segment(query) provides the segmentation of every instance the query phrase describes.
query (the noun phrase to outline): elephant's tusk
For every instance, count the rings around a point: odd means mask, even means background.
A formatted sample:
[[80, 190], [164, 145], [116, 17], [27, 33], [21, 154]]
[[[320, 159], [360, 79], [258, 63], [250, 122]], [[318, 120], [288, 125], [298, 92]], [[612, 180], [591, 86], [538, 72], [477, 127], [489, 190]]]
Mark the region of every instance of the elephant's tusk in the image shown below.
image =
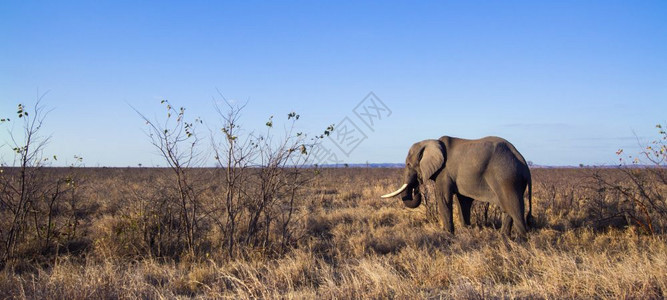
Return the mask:
[[394, 192], [381, 196], [381, 198], [388, 198], [393, 197], [404, 191], [407, 187], [408, 186], [407, 184], [403, 184], [399, 189]]

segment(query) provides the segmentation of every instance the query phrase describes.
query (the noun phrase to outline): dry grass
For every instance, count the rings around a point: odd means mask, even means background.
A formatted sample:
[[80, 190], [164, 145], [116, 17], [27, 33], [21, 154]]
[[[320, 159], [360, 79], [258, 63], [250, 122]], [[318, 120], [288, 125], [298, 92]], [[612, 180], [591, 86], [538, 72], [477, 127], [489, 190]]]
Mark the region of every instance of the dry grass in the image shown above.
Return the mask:
[[[86, 179], [80, 241], [87, 246], [81, 253], [62, 254], [45, 263], [20, 262], [0, 272], [0, 298], [84, 299], [97, 298], [202, 298], [387, 299], [443, 298], [464, 299], [506, 298], [584, 299], [597, 298], [663, 299], [667, 292], [667, 246], [665, 234], [645, 235], [637, 228], [622, 222], [601, 223], [595, 215], [599, 210], [596, 193], [582, 183], [588, 175], [585, 169], [553, 170], [534, 170], [534, 213], [537, 227], [530, 232], [528, 242], [521, 242], [504, 236], [492, 226], [499, 223], [494, 208], [489, 211], [490, 220], [482, 220], [481, 205], [476, 204], [473, 222], [482, 227], [462, 228], [458, 223], [456, 235], [444, 234], [425, 206], [412, 210], [403, 207], [399, 201], [386, 201], [377, 197], [400, 184], [400, 169], [351, 169], [323, 170], [307, 189], [295, 219], [295, 243], [285, 256], [269, 256], [249, 251], [245, 258], [227, 259], [214, 245], [201, 257], [176, 260], [144, 256], [135, 231], [130, 230], [137, 205], [137, 195], [150, 198], [155, 191], [146, 187], [160, 184], [160, 171], [107, 169], [103, 170], [83, 170]], [[208, 239], [215, 245], [216, 233], [212, 230]]]

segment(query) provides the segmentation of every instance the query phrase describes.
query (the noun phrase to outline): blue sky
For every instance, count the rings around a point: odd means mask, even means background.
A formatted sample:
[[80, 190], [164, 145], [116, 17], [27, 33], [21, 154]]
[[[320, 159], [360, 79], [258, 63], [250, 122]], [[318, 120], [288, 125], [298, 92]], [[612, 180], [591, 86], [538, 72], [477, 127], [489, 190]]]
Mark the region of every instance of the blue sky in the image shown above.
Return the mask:
[[[616, 164], [618, 148], [637, 153], [637, 137], [644, 142], [658, 136], [654, 126], [667, 120], [667, 1], [556, 1], [356, 2], [293, 1], [281, 2], [216, 2], [58, 1], [1, 1], [0, 6], [0, 116], [13, 116], [17, 102], [30, 105], [47, 90], [42, 104], [51, 109], [43, 132], [52, 136], [45, 153], [59, 155], [59, 164], [72, 163], [74, 154], [84, 157], [85, 166], [110, 166], [163, 165], [145, 136], [145, 125], [128, 103], [149, 117], [161, 115], [160, 99], [167, 99], [176, 106], [186, 106], [192, 116], [202, 116], [213, 128], [217, 120], [212, 108], [220, 90], [226, 98], [247, 103], [242, 121], [246, 128], [261, 128], [271, 114], [280, 119], [292, 110], [300, 113], [299, 129], [315, 133], [347, 117], [367, 135], [347, 156], [329, 142], [325, 145], [347, 163], [402, 162], [412, 142], [446, 135], [474, 138], [497, 134], [510, 140], [528, 160], [545, 165]], [[371, 91], [392, 111], [368, 129], [353, 110]], [[6, 146], [0, 148], [0, 159], [11, 162], [11, 150]], [[9, 124], [0, 129], [0, 143], [7, 140]]]

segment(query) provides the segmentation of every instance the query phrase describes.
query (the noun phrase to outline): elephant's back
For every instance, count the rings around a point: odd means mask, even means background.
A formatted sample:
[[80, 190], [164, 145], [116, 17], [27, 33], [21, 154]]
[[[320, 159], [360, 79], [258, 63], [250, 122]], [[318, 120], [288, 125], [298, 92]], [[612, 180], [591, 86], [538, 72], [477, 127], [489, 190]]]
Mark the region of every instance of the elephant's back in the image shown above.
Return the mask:
[[[449, 146], [453, 146], [456, 157], [466, 157], [466, 164], [469, 163], [487, 165], [488, 168], [495, 164], [497, 168], [502, 168], [513, 174], [522, 173], [526, 179], [530, 179], [530, 172], [526, 161], [522, 155], [511, 142], [501, 137], [495, 136], [489, 136], [478, 139], [466, 139], [444, 136], [439, 139]], [[476, 158], [476, 162], [467, 161], [471, 157]]]
[[524, 180], [530, 180], [530, 171], [525, 159], [517, 149], [508, 141], [502, 138], [496, 137], [491, 137], [488, 141], [494, 143], [494, 151], [492, 164], [501, 169], [505, 172], [511, 174], [521, 174]]

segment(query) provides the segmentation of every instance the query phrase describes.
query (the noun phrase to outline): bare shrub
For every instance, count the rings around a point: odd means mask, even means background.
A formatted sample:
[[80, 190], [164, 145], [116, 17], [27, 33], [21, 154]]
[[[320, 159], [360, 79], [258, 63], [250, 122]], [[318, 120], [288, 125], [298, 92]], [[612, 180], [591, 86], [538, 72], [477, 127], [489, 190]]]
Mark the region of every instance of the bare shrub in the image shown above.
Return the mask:
[[[660, 136], [648, 145], [640, 145], [643, 150], [638, 157], [627, 156], [632, 162], [629, 166], [623, 157], [619, 158], [621, 165], [613, 172], [602, 172], [594, 169], [591, 176], [595, 184], [595, 196], [589, 202], [589, 209], [595, 216], [598, 223], [608, 223], [614, 220], [625, 220], [626, 225], [637, 225], [644, 233], [652, 234], [665, 231], [667, 226], [667, 180], [667, 134], [661, 125], [657, 125]], [[620, 149], [617, 153], [621, 157], [624, 150]]]
[[[158, 196], [152, 204], [160, 210], [154, 213], [154, 218], [141, 218], [144, 223], [144, 228], [148, 227], [157, 228], [157, 237], [161, 239], [165, 236], [175, 236], [177, 240], [185, 245], [187, 253], [192, 257], [199, 253], [199, 248], [203, 240], [205, 230], [202, 220], [205, 215], [200, 197], [203, 189], [201, 184], [193, 176], [193, 169], [202, 166], [204, 159], [199, 147], [200, 141], [197, 132], [197, 125], [203, 123], [198, 117], [191, 121], [187, 121], [184, 106], [177, 109], [166, 100], [161, 100], [166, 110], [166, 118], [162, 121], [149, 119], [137, 111], [148, 126], [148, 136], [151, 142], [171, 171], [170, 179], [172, 183], [163, 186], [165, 194], [162, 198]], [[175, 252], [167, 254], [178, 257], [183, 253]], [[158, 240], [157, 245], [162, 245], [163, 241]], [[157, 250], [157, 254], [162, 254], [159, 249], [151, 248]], [[144, 233], [149, 235], [149, 230]]]
[[273, 115], [265, 125], [266, 130], [263, 134], [247, 131], [240, 125], [240, 116], [243, 106], [232, 105], [225, 100], [225, 107], [216, 107], [222, 124], [218, 130], [210, 130], [211, 147], [217, 167], [213, 170], [200, 168], [206, 157], [203, 153], [197, 127], [204, 122], [196, 118], [192, 123], [185, 120], [185, 108], [175, 109], [168, 101], [162, 100], [167, 110], [166, 120], [154, 121], [140, 115], [149, 127], [149, 139], [169, 167], [170, 173], [168, 181], [153, 186], [150, 193], [132, 191], [126, 196], [135, 200], [127, 202], [135, 209], [126, 212], [127, 222], [116, 224], [118, 230], [113, 230], [137, 237], [142, 242], [132, 245], [135, 250], [145, 249], [145, 253], [151, 256], [179, 258], [182, 253], [176, 246], [180, 244], [185, 245], [186, 254], [193, 258], [219, 249], [226, 257], [284, 254], [298, 239], [293, 222], [297, 215], [297, 207], [302, 207], [303, 197], [301, 190], [315, 175], [315, 170], [304, 168], [313, 146], [333, 129], [331, 125], [321, 136], [307, 139], [305, 134], [296, 131], [295, 122], [301, 117], [293, 112], [287, 115], [288, 124], [283, 134], [275, 134]]
[[[8, 130], [9, 141], [5, 141], [14, 152], [14, 160], [8, 164], [2, 162], [0, 169], [0, 241], [3, 245], [0, 249], [0, 269], [8, 263], [17, 259], [30, 260], [36, 259], [43, 255], [49, 256], [59, 252], [60, 248], [76, 237], [78, 221], [77, 206], [79, 198], [77, 191], [80, 182], [71, 168], [61, 172], [45, 169], [49, 164], [51, 159], [56, 160], [56, 156], [47, 159], [43, 153], [50, 138], [40, 134], [47, 114], [38, 100], [30, 113], [24, 105], [19, 104], [17, 110], [18, 121], [12, 124], [20, 127], [16, 132], [13, 128]], [[11, 119], [3, 118], [2, 123], [10, 123]]]
[[301, 189], [314, 178], [315, 172], [311, 169], [304, 168], [309, 159], [309, 152], [319, 139], [334, 129], [330, 126], [324, 134], [307, 141], [305, 133], [295, 132], [295, 124], [300, 116], [294, 112], [289, 113], [287, 117], [289, 124], [282, 135], [277, 135], [272, 132], [274, 126], [273, 115], [266, 123], [266, 132], [262, 134], [244, 131], [239, 124], [240, 115], [244, 106], [230, 104], [225, 100], [225, 109], [215, 107], [223, 123], [220, 131], [225, 135], [220, 139], [213, 138], [213, 146], [218, 167], [218, 177], [224, 190], [216, 196], [215, 206], [216, 216], [215, 221], [222, 235], [221, 246], [229, 256], [245, 254], [237, 249], [257, 249], [264, 254], [284, 253], [295, 241], [293, 222], [297, 207], [303, 207]]

